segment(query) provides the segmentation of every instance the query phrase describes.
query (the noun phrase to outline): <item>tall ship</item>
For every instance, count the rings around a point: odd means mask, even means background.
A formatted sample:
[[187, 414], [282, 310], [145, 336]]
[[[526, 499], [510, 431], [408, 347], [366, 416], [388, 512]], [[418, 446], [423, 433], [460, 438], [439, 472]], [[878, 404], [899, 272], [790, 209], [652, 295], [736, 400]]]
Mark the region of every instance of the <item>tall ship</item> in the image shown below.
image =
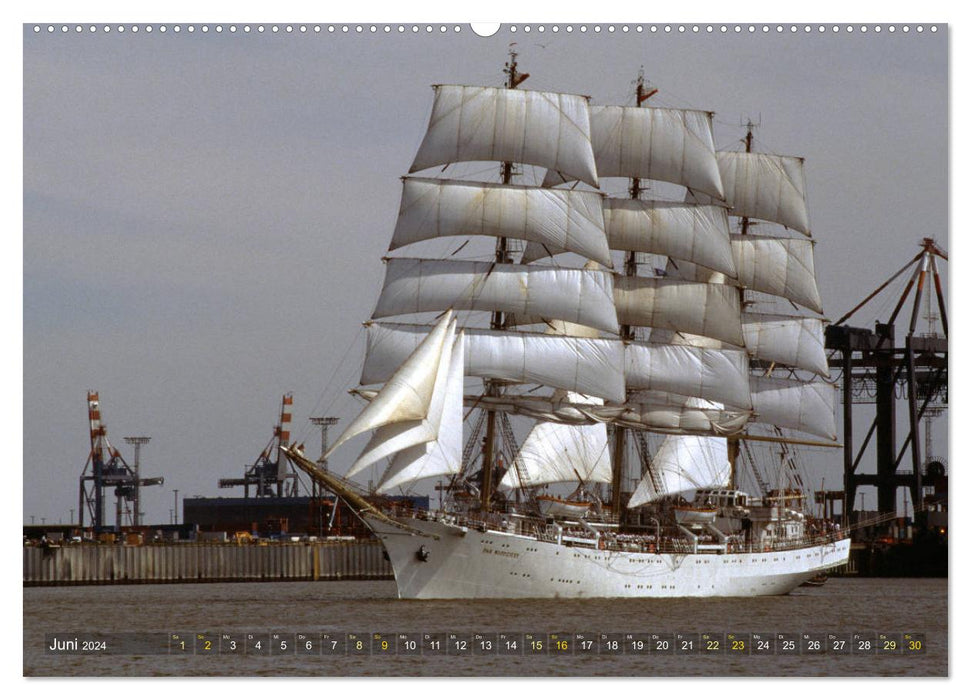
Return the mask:
[[[848, 560], [850, 539], [837, 525], [812, 516], [800, 485], [779, 477], [774, 484], [753, 464], [757, 493], [741, 489], [743, 467], [752, 444], [773, 444], [785, 465], [799, 445], [835, 446], [835, 390], [829, 379], [802, 160], [753, 149], [752, 124], [735, 151], [715, 151], [711, 112], [652, 106], [652, 90], [639, 75], [630, 105], [593, 105], [586, 96], [523, 89], [515, 52], [510, 52], [502, 88], [436, 84], [429, 125], [403, 186], [399, 215], [389, 244], [384, 283], [370, 321], [358, 396], [367, 404], [325, 454], [326, 459], [351, 438], [370, 432], [370, 440], [344, 477], [308, 459], [298, 444], [285, 450], [293, 463], [348, 504], [384, 544], [401, 598], [709, 597], [783, 594]], [[439, 509], [407, 510], [381, 497], [438, 483]], [[387, 464], [375, 488], [366, 490], [351, 480], [370, 467]], [[532, 423], [520, 445], [513, 421]], [[398, 253], [407, 248], [438, 251], [426, 257]]]

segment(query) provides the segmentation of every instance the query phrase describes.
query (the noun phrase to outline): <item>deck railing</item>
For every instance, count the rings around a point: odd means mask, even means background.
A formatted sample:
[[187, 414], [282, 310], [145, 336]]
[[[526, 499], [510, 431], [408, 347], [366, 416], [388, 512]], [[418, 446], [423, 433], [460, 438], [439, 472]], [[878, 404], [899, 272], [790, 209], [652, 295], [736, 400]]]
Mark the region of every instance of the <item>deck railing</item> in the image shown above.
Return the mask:
[[[631, 534], [603, 531], [599, 538], [594, 538], [589, 530], [577, 526], [563, 527], [559, 530], [544, 519], [526, 516], [507, 517], [502, 514], [488, 514], [480, 518], [464, 515], [404, 508], [396, 508], [393, 515], [446, 523], [484, 532], [493, 531], [535, 538], [539, 541], [565, 544], [573, 547], [630, 552], [685, 554], [695, 551], [695, 543], [674, 527], [651, 528], [654, 534]], [[697, 544], [710, 550], [716, 549], [725, 553], [759, 553], [789, 551], [808, 547], [835, 543], [849, 536], [849, 532], [827, 524], [828, 528], [799, 538], [778, 538], [774, 540], [745, 542], [740, 536], [730, 535], [723, 543], [710, 533], [699, 533]]]

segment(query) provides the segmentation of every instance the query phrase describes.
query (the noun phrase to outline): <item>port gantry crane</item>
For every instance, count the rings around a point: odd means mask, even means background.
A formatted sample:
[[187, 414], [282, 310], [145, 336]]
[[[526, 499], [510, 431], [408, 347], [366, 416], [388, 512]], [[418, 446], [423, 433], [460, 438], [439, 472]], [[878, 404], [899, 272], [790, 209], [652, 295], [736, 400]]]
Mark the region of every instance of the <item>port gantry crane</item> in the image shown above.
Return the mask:
[[163, 477], [141, 478], [137, 469], [139, 445], [147, 442], [147, 438], [125, 438], [136, 446], [136, 469], [131, 468], [118, 450], [111, 445], [108, 439], [106, 425], [102, 422], [99, 395], [97, 391], [89, 391], [87, 395], [91, 448], [80, 478], [79, 497], [79, 527], [84, 529], [86, 512], [94, 532], [101, 532], [108, 529], [104, 518], [105, 488], [113, 487], [116, 500], [115, 531], [124, 526], [125, 502], [134, 505], [128, 524], [136, 526], [140, 525], [140, 488], [146, 486], [163, 485]]
[[[859, 486], [875, 486], [877, 490], [877, 510], [881, 513], [896, 512], [896, 492], [901, 486], [909, 489], [916, 516], [923, 508], [923, 479], [935, 473], [921, 459], [920, 421], [925, 415], [947, 406], [948, 325], [945, 301], [937, 259], [948, 260], [947, 253], [930, 238], [924, 238], [918, 254], [849, 312], [826, 329], [826, 348], [834, 351], [830, 359], [831, 369], [841, 374], [843, 395], [844, 491], [822, 494], [826, 498], [842, 500], [843, 520], [848, 520]], [[913, 271], [886, 324], [876, 321], [875, 331], [845, 325], [848, 319], [908, 270]], [[934, 329], [925, 335], [916, 332], [921, 300], [930, 277], [934, 281], [934, 291], [944, 337], [939, 336]], [[876, 414], [859, 449], [854, 453], [853, 406], [863, 403], [875, 403]], [[903, 347], [897, 346], [894, 325], [912, 289], [916, 289], [908, 328]], [[901, 448], [897, 451], [896, 396], [906, 397], [910, 431]], [[877, 473], [858, 473], [860, 462], [875, 433]], [[911, 470], [899, 470], [909, 448]]]
[[221, 478], [218, 483], [220, 488], [244, 487], [244, 498], [250, 498], [250, 489], [254, 486], [256, 498], [296, 497], [300, 494], [295, 472], [289, 468], [289, 462], [282, 448], [289, 447], [293, 398], [291, 393], [286, 393], [283, 397], [279, 423], [274, 427], [273, 436], [253, 465], [248, 466], [242, 478]]

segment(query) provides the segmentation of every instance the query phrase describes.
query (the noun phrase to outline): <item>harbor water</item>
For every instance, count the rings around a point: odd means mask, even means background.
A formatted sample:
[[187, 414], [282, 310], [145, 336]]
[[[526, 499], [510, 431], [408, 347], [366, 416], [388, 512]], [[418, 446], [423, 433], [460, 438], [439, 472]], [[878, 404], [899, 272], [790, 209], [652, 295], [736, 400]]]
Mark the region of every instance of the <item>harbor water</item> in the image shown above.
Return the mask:
[[[433, 601], [397, 600], [393, 581], [344, 581], [128, 585], [24, 588], [24, 675], [29, 676], [611, 676], [717, 676], [939, 677], [948, 675], [948, 583], [946, 579], [861, 579], [835, 578], [818, 587], [803, 587], [786, 596], [713, 600], [685, 599], [519, 600], [500, 601]], [[266, 654], [138, 653], [59, 655], [45, 651], [51, 636], [141, 634], [153, 639], [191, 638], [198, 634], [239, 638], [249, 634], [307, 635], [315, 640], [325, 633], [344, 640], [349, 633], [368, 640], [377, 632], [386, 640], [399, 634], [454, 633], [461, 635], [533, 635], [549, 644], [543, 653], [480, 654], [423, 653], [416, 655], [370, 653], [341, 655], [281, 653]], [[899, 647], [892, 653], [875, 649], [868, 653], [719, 653], [713, 654], [581, 653], [577, 644], [559, 653], [549, 642], [553, 633], [576, 635], [667, 633], [702, 634], [756, 634], [922, 635], [919, 654]]]

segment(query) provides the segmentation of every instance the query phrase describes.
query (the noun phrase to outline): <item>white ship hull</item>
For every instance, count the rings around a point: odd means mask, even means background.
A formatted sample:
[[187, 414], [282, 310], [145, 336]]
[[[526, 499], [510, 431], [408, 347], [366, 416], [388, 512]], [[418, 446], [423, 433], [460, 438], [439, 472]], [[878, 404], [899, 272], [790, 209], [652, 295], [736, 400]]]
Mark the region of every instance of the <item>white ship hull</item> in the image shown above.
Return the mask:
[[786, 594], [819, 572], [846, 563], [849, 553], [850, 539], [795, 549], [754, 553], [722, 553], [713, 551], [695, 554], [620, 552], [568, 546], [501, 532], [475, 530], [440, 522], [398, 518], [404, 529], [365, 515], [365, 520], [383, 543], [393, 567], [400, 599], [494, 598], [743, 597]]

